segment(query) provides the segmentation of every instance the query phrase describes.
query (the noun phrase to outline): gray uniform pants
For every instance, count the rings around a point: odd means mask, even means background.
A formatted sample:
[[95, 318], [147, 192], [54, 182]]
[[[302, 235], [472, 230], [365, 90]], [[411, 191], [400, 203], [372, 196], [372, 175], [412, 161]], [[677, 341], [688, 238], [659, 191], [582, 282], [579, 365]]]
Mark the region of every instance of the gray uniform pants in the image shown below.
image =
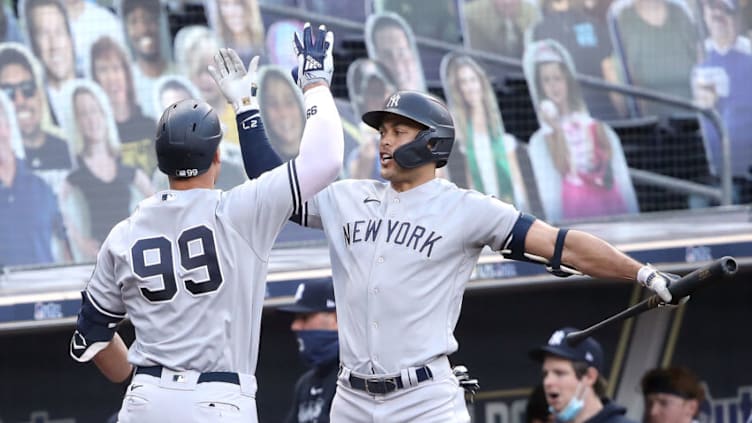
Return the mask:
[[442, 357], [429, 364], [433, 375], [432, 379], [410, 386], [402, 377], [405, 388], [386, 394], [372, 394], [352, 388], [348, 380], [350, 372], [346, 370], [340, 373], [336, 393], [332, 405], [330, 419], [332, 423], [442, 423], [469, 423], [470, 419], [464, 397], [464, 390], [460, 386], [450, 367], [448, 360]]
[[143, 374], [136, 374], [127, 389], [118, 418], [119, 423], [178, 422], [184, 423], [195, 422], [232, 422], [257, 423], [257, 413], [255, 401], [256, 381], [252, 375], [240, 375], [240, 385], [222, 382], [209, 382], [197, 383], [199, 372], [175, 372], [163, 369], [161, 378]]

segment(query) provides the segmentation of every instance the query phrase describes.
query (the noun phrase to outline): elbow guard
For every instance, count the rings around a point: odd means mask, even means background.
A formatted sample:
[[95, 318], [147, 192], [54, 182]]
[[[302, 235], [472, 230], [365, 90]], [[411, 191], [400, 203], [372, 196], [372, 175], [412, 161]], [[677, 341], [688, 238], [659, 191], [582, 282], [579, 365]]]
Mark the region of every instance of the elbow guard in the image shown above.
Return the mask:
[[80, 362], [86, 362], [92, 359], [96, 354], [107, 346], [113, 337], [119, 323], [126, 316], [123, 314], [119, 314], [108, 311], [99, 306], [95, 302], [86, 291], [82, 291], [82, 305], [78, 315], [77, 326], [70, 343], [70, 354], [73, 359]]
[[534, 216], [525, 213], [521, 213], [504, 244], [500, 252], [504, 258], [540, 264], [544, 265], [547, 271], [557, 277], [567, 277], [573, 275], [583, 275], [578, 270], [571, 266], [561, 264], [561, 258], [564, 246], [565, 239], [568, 229], [559, 229], [554, 249], [553, 256], [549, 259], [529, 253], [525, 252], [525, 239], [530, 228], [536, 219]]

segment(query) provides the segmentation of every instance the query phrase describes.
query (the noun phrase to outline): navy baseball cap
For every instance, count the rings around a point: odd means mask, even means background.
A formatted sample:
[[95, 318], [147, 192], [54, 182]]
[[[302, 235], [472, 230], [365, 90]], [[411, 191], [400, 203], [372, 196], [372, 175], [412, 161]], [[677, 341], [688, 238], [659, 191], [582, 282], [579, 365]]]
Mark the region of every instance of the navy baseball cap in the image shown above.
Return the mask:
[[328, 278], [326, 279], [309, 280], [299, 284], [296, 291], [294, 304], [288, 306], [280, 307], [279, 310], [284, 312], [299, 313], [311, 313], [329, 311], [334, 311], [336, 307], [332, 280]]
[[602, 372], [603, 360], [603, 353], [601, 345], [592, 337], [588, 337], [575, 345], [569, 343], [566, 339], [567, 333], [578, 331], [578, 329], [570, 327], [566, 327], [557, 330], [551, 335], [546, 345], [537, 348], [529, 352], [530, 357], [537, 361], [542, 362], [546, 355], [551, 355], [574, 361], [584, 362]]

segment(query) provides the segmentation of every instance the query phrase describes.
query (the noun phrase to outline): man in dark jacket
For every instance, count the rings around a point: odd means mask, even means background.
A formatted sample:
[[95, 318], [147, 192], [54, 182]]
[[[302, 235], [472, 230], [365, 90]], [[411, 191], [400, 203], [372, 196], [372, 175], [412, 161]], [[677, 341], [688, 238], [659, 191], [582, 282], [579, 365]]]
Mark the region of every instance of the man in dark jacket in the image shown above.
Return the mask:
[[554, 332], [546, 344], [530, 352], [532, 358], [542, 363], [542, 383], [549, 409], [559, 422], [584, 423], [635, 423], [625, 417], [626, 409], [610, 401], [606, 396], [606, 381], [601, 375], [603, 368], [603, 352], [599, 343], [590, 336], [576, 345], [570, 345], [565, 338], [567, 333], [578, 330], [573, 328], [563, 328]]
[[338, 329], [332, 280], [328, 278], [323, 280], [312, 280], [301, 283], [297, 288], [294, 305], [279, 308], [281, 311], [295, 313], [291, 328], [298, 338], [300, 358], [310, 369], [299, 378], [296, 384], [293, 405], [286, 421], [290, 423], [328, 423], [331, 404], [336, 388], [339, 358]]

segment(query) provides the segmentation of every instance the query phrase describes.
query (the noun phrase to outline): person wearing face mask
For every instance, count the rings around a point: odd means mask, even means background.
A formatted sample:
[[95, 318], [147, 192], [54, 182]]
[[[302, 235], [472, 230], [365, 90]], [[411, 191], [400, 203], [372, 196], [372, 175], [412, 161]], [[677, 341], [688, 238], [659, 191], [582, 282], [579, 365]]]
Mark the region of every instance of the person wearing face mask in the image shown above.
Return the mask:
[[567, 334], [578, 329], [567, 327], [555, 331], [548, 340], [547, 344], [531, 351], [529, 356], [542, 364], [542, 378], [543, 388], [550, 412], [554, 415], [557, 422], [568, 423], [635, 423], [625, 417], [626, 409], [606, 398], [606, 381], [601, 374], [604, 369], [603, 352], [600, 344], [591, 336], [576, 345], [570, 345], [565, 339]]
[[296, 292], [294, 305], [279, 308], [282, 312], [295, 313], [291, 328], [298, 340], [300, 357], [309, 370], [300, 377], [296, 383], [294, 401], [286, 422], [291, 423], [322, 423], [329, 422], [329, 413], [336, 388], [339, 357], [338, 329], [332, 280], [330, 279], [312, 280], [299, 284]]

